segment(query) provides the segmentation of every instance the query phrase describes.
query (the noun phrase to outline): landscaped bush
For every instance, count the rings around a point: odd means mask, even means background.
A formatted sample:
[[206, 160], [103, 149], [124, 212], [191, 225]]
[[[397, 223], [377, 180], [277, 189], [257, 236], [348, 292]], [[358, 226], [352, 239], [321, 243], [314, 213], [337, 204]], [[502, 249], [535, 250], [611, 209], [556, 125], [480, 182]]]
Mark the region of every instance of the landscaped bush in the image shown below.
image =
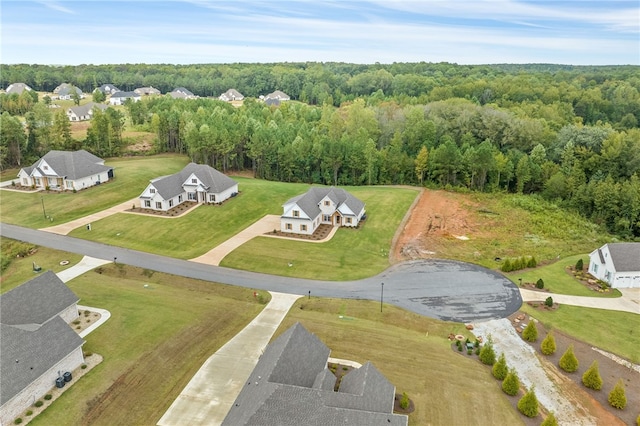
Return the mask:
[[565, 352], [562, 356], [559, 361], [559, 366], [565, 371], [571, 373], [577, 371], [579, 363], [573, 351], [573, 345], [571, 345]]
[[482, 363], [486, 365], [491, 365], [495, 364], [496, 358], [495, 352], [492, 345], [491, 341], [484, 344], [479, 353], [479, 358]]
[[22, 419], [20, 418], [16, 418], [14, 421], [15, 424], [20, 424], [22, 423]]
[[583, 261], [581, 257], [576, 263], [575, 268], [576, 271], [582, 271], [584, 267]]
[[44, 397], [45, 400], [50, 400], [52, 399], [52, 395], [50, 394], [46, 394]]
[[600, 390], [602, 387], [603, 381], [600, 375], [598, 365], [598, 361], [594, 360], [590, 367], [585, 372], [582, 377], [582, 381], [584, 385], [588, 388], [596, 390]]
[[558, 426], [558, 423], [556, 418], [553, 412], [549, 412], [549, 413], [540, 426]]
[[534, 342], [536, 341], [538, 337], [538, 333], [537, 328], [533, 319], [531, 319], [525, 328], [522, 333], [523, 338], [527, 341], [530, 342]]
[[502, 383], [502, 389], [507, 395], [514, 396], [518, 394], [520, 384], [519, 379], [514, 369], [510, 369]]
[[403, 392], [402, 398], [401, 398], [400, 402], [400, 406], [402, 409], [406, 409], [409, 407], [410, 401], [406, 392]]
[[537, 261], [533, 255], [527, 262], [527, 267], [530, 268], [535, 268], [537, 265]]
[[526, 416], [532, 418], [538, 415], [538, 403], [533, 386], [519, 401], [517, 405], [520, 412]]
[[554, 336], [553, 336], [552, 332], [549, 332], [541, 344], [541, 352], [545, 355], [550, 355], [556, 352], [556, 345]]
[[623, 380], [621, 378], [616, 384], [612, 391], [608, 394], [608, 400], [611, 406], [615, 408], [622, 409], [626, 407], [627, 402]]
[[513, 271], [511, 261], [508, 259], [506, 259], [503, 263], [501, 267], [501, 271], [505, 272], [509, 272]]
[[508, 368], [505, 356], [502, 352], [497, 361], [492, 368], [492, 373], [495, 378], [499, 380], [504, 380], [508, 372]]
[[545, 288], [544, 287], [544, 282], [542, 278], [539, 278], [536, 283], [536, 288], [541, 289]]
[[27, 416], [31, 416], [33, 413], [33, 411], [31, 410], [27, 410], [25, 414]]
[[87, 365], [86, 364], [82, 364], [81, 367], [81, 369], [86, 369], [87, 367]]
[[550, 296], [546, 298], [545, 302], [545, 306], [549, 307], [550, 309], [553, 305], [553, 300], [551, 296]]
[[34, 406], [36, 407], [40, 407], [44, 404], [43, 401], [39, 400], [35, 402]]

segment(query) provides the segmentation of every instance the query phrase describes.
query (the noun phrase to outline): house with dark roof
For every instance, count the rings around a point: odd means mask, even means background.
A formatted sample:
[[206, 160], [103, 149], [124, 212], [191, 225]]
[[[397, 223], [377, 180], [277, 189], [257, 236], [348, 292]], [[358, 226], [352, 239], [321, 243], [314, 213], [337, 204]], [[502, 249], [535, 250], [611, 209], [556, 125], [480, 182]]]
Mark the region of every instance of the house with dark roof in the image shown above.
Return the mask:
[[0, 296], [0, 375], [2, 382], [0, 388], [0, 424], [11, 424], [20, 414], [54, 387], [57, 379], [62, 372], [72, 372], [84, 363], [82, 348], [84, 341], [68, 324], [78, 317], [77, 303], [79, 299], [51, 270], [11, 290]]
[[134, 102], [140, 101], [141, 97], [138, 93], [134, 92], [124, 92], [120, 91], [118, 92], [112, 93], [109, 99], [109, 105], [122, 105], [129, 99]]
[[238, 193], [238, 183], [232, 179], [210, 166], [190, 163], [181, 171], [172, 175], [160, 177], [152, 180], [139, 197], [141, 208], [163, 211], [167, 211], [184, 202], [191, 201], [199, 203], [220, 204]]
[[105, 182], [114, 177], [113, 168], [104, 165], [104, 160], [84, 150], [74, 151], [62, 151], [52, 150], [29, 167], [22, 168], [18, 174], [21, 185], [34, 187], [42, 189], [67, 190], [81, 190]]
[[168, 93], [170, 96], [175, 99], [195, 99], [198, 97], [197, 96], [187, 89], [183, 87], [179, 87]]
[[588, 271], [596, 278], [607, 282], [614, 288], [640, 288], [640, 243], [608, 243], [590, 253], [589, 258], [590, 258]]
[[312, 235], [320, 224], [328, 224], [334, 226], [357, 227], [365, 215], [365, 204], [360, 200], [341, 188], [329, 187], [312, 187], [306, 193], [289, 199], [283, 206], [283, 213], [281, 217], [281, 232]]
[[155, 95], [159, 95], [162, 93], [157, 89], [156, 89], [151, 86], [147, 87], [143, 87], [135, 89], [134, 92], [142, 96]]
[[117, 92], [118, 92], [122, 91], [114, 85], [112, 84], [104, 84], [99, 87], [96, 89], [103, 93], [107, 95], [110, 95]]
[[102, 111], [106, 110], [109, 106], [99, 103], [90, 102], [80, 106], [71, 107], [67, 109], [67, 115], [70, 121], [83, 121], [90, 120], [93, 115], [94, 108], [98, 108]]
[[334, 390], [337, 378], [328, 368], [329, 348], [300, 324], [297, 323], [268, 345], [224, 420], [222, 425], [350, 425], [408, 425], [408, 416], [393, 413], [395, 387], [369, 362], [345, 375], [342, 379], [337, 391]]
[[219, 96], [219, 99], [226, 102], [243, 100], [244, 96], [239, 92], [235, 89], [230, 89], [225, 92]]
[[67, 83], [63, 83], [54, 89], [53, 93], [57, 95], [57, 99], [64, 100], [71, 100], [73, 91], [75, 91], [81, 99], [84, 98], [84, 94], [81, 89], [72, 85]]
[[25, 90], [28, 91], [32, 91], [31, 87], [24, 83], [15, 83], [11, 84], [7, 87], [5, 92], [8, 94], [12, 94], [14, 93], [19, 95], [23, 93]]

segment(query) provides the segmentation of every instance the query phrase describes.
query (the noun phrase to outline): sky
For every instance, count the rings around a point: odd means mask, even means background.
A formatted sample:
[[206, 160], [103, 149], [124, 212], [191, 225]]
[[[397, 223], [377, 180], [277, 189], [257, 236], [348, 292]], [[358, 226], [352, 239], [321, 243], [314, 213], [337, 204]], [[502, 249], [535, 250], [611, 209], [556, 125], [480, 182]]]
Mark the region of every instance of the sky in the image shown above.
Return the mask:
[[345, 62], [355, 63], [444, 62], [463, 64], [526, 63], [548, 63], [582, 65], [640, 65], [640, 2], [636, 0], [375, 0], [218, 1], [212, 0], [156, 1], [149, 0], [127, 1], [61, 0], [57, 1], [0, 0], [0, 64], [54, 64], [59, 65], [145, 63], [189, 64], [200, 63]]

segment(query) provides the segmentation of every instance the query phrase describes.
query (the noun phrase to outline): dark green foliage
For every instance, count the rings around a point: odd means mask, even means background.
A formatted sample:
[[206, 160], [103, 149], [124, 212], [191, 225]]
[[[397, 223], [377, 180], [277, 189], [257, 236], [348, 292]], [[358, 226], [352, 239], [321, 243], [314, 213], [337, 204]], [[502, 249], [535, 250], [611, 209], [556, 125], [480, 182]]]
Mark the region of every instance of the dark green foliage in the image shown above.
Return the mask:
[[523, 329], [522, 335], [525, 340], [529, 342], [534, 342], [536, 341], [538, 337], [538, 333], [537, 328], [533, 319], [530, 319], [529, 323], [527, 325], [524, 330]]
[[545, 355], [550, 355], [556, 352], [556, 346], [555, 339], [552, 333], [550, 332], [549, 332], [541, 344], [541, 352]]
[[618, 409], [622, 409], [626, 408], [627, 400], [623, 381], [624, 380], [620, 379], [612, 390], [608, 396], [608, 400], [611, 406]]
[[517, 406], [519, 411], [526, 416], [532, 418], [538, 416], [538, 401], [533, 388], [531, 388], [518, 402]]
[[494, 349], [492, 344], [489, 340], [488, 342], [484, 344], [480, 350], [479, 358], [482, 363], [486, 365], [492, 365], [496, 362], [496, 357]]
[[541, 278], [537, 280], [536, 284], [536, 288], [541, 289], [545, 288], [544, 287], [544, 282], [542, 278]]
[[23, 420], [21, 419], [23, 418], [17, 418], [14, 420], [14, 424], [21, 424]]
[[535, 257], [533, 255], [532, 257], [528, 259], [527, 263], [527, 267], [529, 268], [533, 268], [537, 267], [537, 261]]
[[554, 303], [552, 297], [550, 296], [545, 299], [545, 306], [550, 307], [552, 307]]
[[492, 368], [492, 373], [495, 378], [499, 380], [503, 381], [508, 373], [508, 368], [505, 356], [502, 352], [497, 361]]
[[585, 371], [582, 377], [582, 381], [584, 385], [588, 388], [596, 390], [600, 390], [602, 387], [603, 381], [601, 377], [599, 372], [598, 361], [594, 360], [590, 367]]
[[50, 394], [46, 394], [44, 397], [45, 400], [50, 400], [52, 399], [52, 395]]
[[584, 267], [583, 261], [581, 257], [576, 263], [575, 268], [576, 271], [582, 271]]
[[35, 402], [34, 406], [37, 407], [41, 407], [43, 405], [43, 401], [39, 400]]
[[559, 364], [560, 368], [567, 372], [571, 373], [577, 371], [578, 367], [579, 367], [579, 363], [574, 353], [572, 344], [565, 352], [559, 360]]
[[549, 413], [540, 426], [558, 426], [558, 423], [556, 418], [553, 412], [549, 412]]
[[505, 259], [501, 266], [501, 271], [505, 272], [509, 272], [513, 271], [513, 267], [511, 262], [509, 259]]
[[515, 370], [511, 369], [507, 374], [502, 384], [502, 389], [507, 395], [514, 396], [518, 394], [520, 385], [519, 379]]
[[410, 401], [406, 392], [403, 392], [402, 398], [401, 398], [400, 402], [400, 406], [402, 409], [406, 409], [409, 407], [410, 403]]

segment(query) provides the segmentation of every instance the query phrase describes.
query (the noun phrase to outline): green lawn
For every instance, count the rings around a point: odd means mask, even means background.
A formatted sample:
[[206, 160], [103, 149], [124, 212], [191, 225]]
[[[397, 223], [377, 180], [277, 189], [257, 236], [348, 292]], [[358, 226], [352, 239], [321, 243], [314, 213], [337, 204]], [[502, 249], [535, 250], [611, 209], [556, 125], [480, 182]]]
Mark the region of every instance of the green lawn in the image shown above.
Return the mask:
[[330, 241], [318, 244], [300, 241], [283, 240], [265, 237], [255, 238], [232, 252], [223, 259], [221, 266], [279, 275], [329, 280], [346, 280], [363, 278], [377, 274], [389, 266], [388, 254], [394, 233], [418, 192], [410, 189], [379, 187], [350, 187], [348, 191], [366, 203], [367, 219], [359, 229], [340, 228]]
[[363, 364], [369, 360], [395, 386], [398, 393], [406, 392], [415, 405], [415, 411], [409, 415], [409, 425], [509, 425], [524, 424], [520, 417], [500, 388], [500, 383], [492, 377], [490, 368], [480, 363], [475, 355], [470, 356], [453, 351], [447, 336], [451, 333], [471, 336], [462, 324], [444, 322], [427, 318], [387, 305], [381, 314], [378, 303], [369, 301], [310, 298], [302, 298], [296, 302], [277, 331], [276, 336], [283, 332], [296, 322], [300, 322], [330, 348], [332, 357], [353, 360]]
[[[115, 179], [107, 183], [74, 193], [70, 192], [34, 193], [22, 193], [7, 191], [0, 191], [0, 217], [3, 222], [34, 228], [39, 228], [64, 223], [105, 209], [139, 196], [151, 179], [163, 175], [174, 173], [182, 169], [188, 162], [188, 158], [184, 156], [172, 155], [160, 155], [149, 157], [135, 157], [111, 159], [107, 159], [105, 164], [114, 168]], [[44, 218], [43, 205], [46, 215], [54, 218], [52, 222]]]
[[539, 311], [524, 303], [523, 310], [539, 320], [548, 328], [556, 328], [572, 336], [602, 349], [616, 354], [626, 358], [637, 364], [640, 364], [640, 353], [637, 349], [640, 345], [640, 315], [630, 313], [564, 305], [560, 305], [556, 311]]
[[187, 279], [124, 266], [106, 265], [102, 275], [93, 271], [71, 281], [67, 284], [81, 299], [81, 304], [108, 309], [112, 315], [108, 321], [86, 337], [85, 352], [94, 352], [104, 356], [104, 361], [78, 381], [35, 420], [34, 425], [90, 424], [94, 425], [155, 424], [206, 359], [237, 333], [264, 308], [253, 296], [252, 290]]
[[581, 257], [584, 263], [584, 269], [587, 270], [589, 259], [588, 254], [582, 254], [568, 257], [551, 264], [531, 269], [509, 273], [507, 276], [515, 283], [519, 283], [519, 277], [524, 282], [537, 282], [538, 279], [542, 278], [544, 282], [544, 288], [548, 289], [553, 293], [579, 296], [596, 297], [620, 297], [621, 293], [616, 289], [611, 289], [605, 293], [596, 292], [587, 288], [566, 271], [566, 266], [574, 266]]

